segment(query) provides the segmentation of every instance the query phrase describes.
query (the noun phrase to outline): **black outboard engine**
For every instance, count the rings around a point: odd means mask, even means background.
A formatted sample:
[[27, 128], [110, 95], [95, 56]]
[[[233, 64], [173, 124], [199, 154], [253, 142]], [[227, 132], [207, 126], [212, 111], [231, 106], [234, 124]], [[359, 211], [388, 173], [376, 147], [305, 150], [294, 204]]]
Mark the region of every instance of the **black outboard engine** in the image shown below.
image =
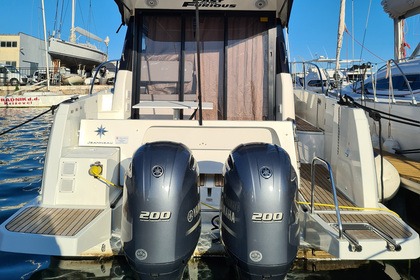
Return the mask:
[[170, 142], [155, 142], [143, 145], [135, 152], [125, 182], [123, 202], [122, 240], [124, 253], [130, 264], [137, 272], [141, 279], [176, 279], [181, 277], [188, 261], [191, 257], [198, 242], [201, 229], [201, 223], [198, 182], [198, 166], [189, 149], [182, 144]]
[[221, 210], [221, 238], [226, 250], [236, 263], [241, 279], [283, 279], [289, 270], [296, 256], [299, 243], [299, 228], [297, 206], [295, 201], [297, 194], [297, 179], [288, 154], [285, 150], [276, 145], [260, 143], [252, 143], [239, 146], [233, 150], [229, 156], [224, 169], [225, 182], [222, 193]]

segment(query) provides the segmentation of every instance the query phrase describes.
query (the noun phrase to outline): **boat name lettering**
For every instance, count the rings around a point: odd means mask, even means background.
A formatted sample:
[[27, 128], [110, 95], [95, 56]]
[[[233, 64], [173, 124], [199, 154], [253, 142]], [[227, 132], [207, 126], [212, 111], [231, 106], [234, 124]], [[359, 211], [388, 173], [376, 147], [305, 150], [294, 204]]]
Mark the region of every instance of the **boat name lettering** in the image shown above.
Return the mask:
[[275, 212], [273, 213], [269, 212], [265, 213], [255, 212], [252, 215], [252, 221], [257, 222], [279, 222], [283, 220], [283, 213], [281, 212]]
[[235, 212], [230, 209], [224, 205], [223, 204], [222, 210], [222, 214], [229, 220], [233, 223], [235, 223]]
[[165, 221], [169, 220], [171, 216], [171, 212], [167, 211], [157, 212], [141, 211], [140, 216], [139, 214], [139, 219], [145, 221]]
[[[237, 4], [230, 3], [222, 4], [221, 2], [225, 1], [223, 0], [203, 0], [197, 5], [200, 7], [220, 8], [236, 8]], [[182, 7], [194, 7], [196, 6], [196, 2], [194, 1], [187, 1], [185, 2], [184, 2]]]
[[40, 99], [37, 97], [2, 97], [1, 99], [0, 97], [0, 102], [1, 102], [5, 104], [15, 105], [24, 104], [32, 104], [33, 101], [37, 101]]

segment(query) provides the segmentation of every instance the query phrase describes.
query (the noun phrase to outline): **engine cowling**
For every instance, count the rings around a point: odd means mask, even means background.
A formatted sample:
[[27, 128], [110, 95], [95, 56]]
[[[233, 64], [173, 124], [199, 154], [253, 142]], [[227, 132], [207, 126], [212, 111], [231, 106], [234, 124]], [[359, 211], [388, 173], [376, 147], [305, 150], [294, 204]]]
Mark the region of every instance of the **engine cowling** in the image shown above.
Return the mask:
[[283, 279], [289, 270], [296, 256], [299, 243], [299, 225], [296, 201], [297, 191], [297, 178], [289, 156], [285, 150], [276, 145], [261, 143], [252, 143], [238, 146], [230, 154], [224, 168], [225, 183], [222, 191], [221, 208], [221, 238], [226, 250], [235, 261], [242, 279], [264, 279], [268, 278], [275, 279]]
[[134, 154], [129, 170], [126, 175], [123, 199], [122, 239], [124, 253], [129, 263], [142, 279], [175, 279], [180, 277], [197, 244], [201, 228], [198, 180], [198, 166], [190, 150], [182, 144], [170, 142], [153, 142], [141, 146]]

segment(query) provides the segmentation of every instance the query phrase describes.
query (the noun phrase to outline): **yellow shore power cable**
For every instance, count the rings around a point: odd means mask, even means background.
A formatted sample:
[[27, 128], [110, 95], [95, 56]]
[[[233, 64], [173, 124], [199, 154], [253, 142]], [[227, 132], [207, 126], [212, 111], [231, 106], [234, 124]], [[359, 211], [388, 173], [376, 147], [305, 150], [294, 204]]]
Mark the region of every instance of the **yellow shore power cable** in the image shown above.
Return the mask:
[[[368, 208], [349, 206], [344, 206], [338, 205], [339, 209], [356, 210], [363, 211], [361, 210], [372, 211], [382, 211], [390, 213], [394, 215], [399, 218], [400, 216], [395, 212], [389, 209], [385, 208]], [[314, 206], [328, 207], [335, 208], [335, 205], [331, 204], [318, 203], [314, 203]], [[300, 201], [296, 201], [297, 204], [308, 205], [310, 205], [310, 202]]]
[[89, 175], [90, 175], [99, 180], [102, 181], [108, 185], [111, 186], [119, 188], [122, 188], [122, 186], [117, 185], [110, 181], [105, 178], [101, 175], [103, 171], [103, 166], [100, 162], [96, 162], [90, 166], [89, 171]]

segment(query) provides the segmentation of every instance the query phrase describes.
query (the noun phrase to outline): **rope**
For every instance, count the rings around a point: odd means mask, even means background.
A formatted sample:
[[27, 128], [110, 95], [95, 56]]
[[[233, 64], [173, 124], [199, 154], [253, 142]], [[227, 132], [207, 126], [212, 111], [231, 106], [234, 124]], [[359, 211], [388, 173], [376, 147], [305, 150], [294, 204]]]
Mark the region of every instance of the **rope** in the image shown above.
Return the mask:
[[[366, 111], [371, 114], [376, 113], [377, 113], [381, 114], [380, 118], [400, 123], [417, 127], [420, 127], [420, 121], [415, 120], [395, 115], [375, 109], [367, 107], [361, 104], [356, 102], [352, 97], [345, 95], [344, 95], [340, 101], [339, 101], [341, 105], [345, 105], [358, 107]], [[387, 116], [382, 116], [385, 115]]]
[[219, 208], [212, 206], [204, 202], [201, 202], [201, 204], [213, 210], [219, 210]]
[[[376, 211], [381, 211], [388, 212], [394, 215], [399, 218], [400, 216], [395, 212], [386, 208], [366, 208], [362, 207], [346, 206], [337, 206], [341, 209], [354, 210], [363, 211], [361, 210]], [[318, 203], [314, 203], [314, 206], [328, 207], [335, 208], [335, 205], [331, 204]], [[296, 201], [296, 203], [304, 205], [310, 205], [310, 202], [300, 201]]]
[[359, 45], [364, 49], [377, 58], [382, 61], [385, 62], [386, 60], [380, 57], [370, 50], [364, 46], [364, 45], [354, 38], [352, 34], [346, 29], [345, 30], [345, 31], [353, 40], [355, 42]]
[[382, 125], [380, 120], [381, 116], [379, 113], [378, 113], [373, 116], [372, 115], [373, 120], [378, 121], [379, 131], [379, 142], [380, 160], [381, 168], [380, 172], [381, 186], [381, 201], [384, 202], [384, 183], [383, 176], [384, 172], [383, 155], [383, 144], [381, 140], [382, 138]]
[[370, 12], [371, 8], [372, 0], [370, 0], [369, 4], [368, 13], [366, 18], [366, 22], [365, 26], [364, 33], [362, 41], [362, 46], [360, 54], [360, 59], [361, 61], [362, 57], [364, 46], [363, 48], [365, 41], [366, 33], [367, 31], [369, 18], [370, 16]]
[[38, 118], [51, 111], [54, 111], [57, 105], [53, 105], [50, 109], [28, 120], [22, 123], [11, 128], [1, 132], [0, 135], [1, 136], [10, 132], [32, 121]]

